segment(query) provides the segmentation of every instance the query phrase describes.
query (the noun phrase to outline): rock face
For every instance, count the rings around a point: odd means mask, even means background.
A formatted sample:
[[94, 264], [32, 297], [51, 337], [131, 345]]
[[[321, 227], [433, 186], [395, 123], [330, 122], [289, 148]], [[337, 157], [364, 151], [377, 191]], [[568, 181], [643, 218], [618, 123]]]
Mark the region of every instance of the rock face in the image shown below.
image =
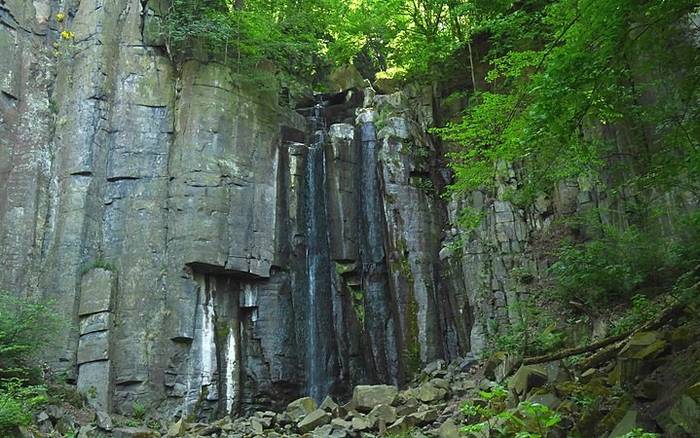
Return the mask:
[[[98, 411], [132, 414], [136, 405], [156, 408], [166, 416], [196, 413], [201, 419], [284, 406], [302, 396], [347, 398], [353, 386], [381, 383], [401, 386], [426, 364], [453, 360], [484, 349], [487, 337], [519, 320], [514, 304], [527, 294], [527, 278], [540, 276], [547, 264], [533, 249], [532, 238], [552, 225], [554, 217], [608, 205], [605, 194], [585, 181], [569, 182], [525, 209], [500, 198], [519, 177], [513, 169], [495, 193], [477, 192], [444, 202], [438, 194], [451, 177], [440, 161], [441, 149], [426, 132], [439, 110], [435, 91], [412, 88], [386, 95], [356, 88], [310, 99], [293, 109], [279, 105], [277, 94], [234, 81], [228, 68], [204, 55], [174, 63], [156, 29], [169, 4], [167, 0], [0, 1], [0, 290], [52, 299], [68, 323], [45, 356], [51, 368], [67, 375]], [[484, 214], [478, 228], [469, 232], [448, 227], [466, 205]], [[431, 380], [416, 397], [430, 402], [450, 397], [452, 389]], [[339, 87], [360, 86], [364, 82], [350, 74], [336, 77]], [[505, 362], [492, 370], [496, 375], [507, 369]], [[624, 222], [624, 218], [606, 218], [605, 223]], [[63, 30], [72, 32], [75, 38], [60, 37]], [[629, 369], [642, 359], [629, 357]], [[649, 355], [667, 346], [656, 343]]]
[[[255, 90], [233, 81], [226, 67], [204, 58], [172, 62], [156, 29], [169, 2], [128, 0], [38, 1], [0, 3], [0, 208], [0, 289], [51, 299], [68, 322], [46, 357], [54, 371], [65, 371], [97, 410], [130, 414], [137, 404], [158, 408], [164, 415], [196, 412], [201, 418], [279, 406], [308, 393], [319, 401], [328, 393], [347, 394], [355, 383], [401, 383], [430, 360], [460, 356], [469, 349], [469, 304], [463, 301], [454, 308], [446, 302], [460, 282], [445, 274], [438, 242], [448, 212], [427, 185], [428, 164], [418, 162], [416, 148], [431, 149], [412, 127], [409, 106], [427, 112], [430, 98], [419, 93], [378, 96], [355, 89], [323, 98], [314, 123], [309, 110], [280, 107], [275, 93]], [[60, 37], [63, 30], [73, 32], [75, 38]]]

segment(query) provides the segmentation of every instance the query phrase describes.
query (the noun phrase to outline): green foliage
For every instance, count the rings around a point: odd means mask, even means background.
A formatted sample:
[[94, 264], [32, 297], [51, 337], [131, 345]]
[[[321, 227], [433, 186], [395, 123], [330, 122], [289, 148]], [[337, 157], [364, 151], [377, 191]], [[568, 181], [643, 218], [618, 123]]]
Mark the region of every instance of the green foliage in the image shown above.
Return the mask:
[[614, 326], [611, 332], [614, 335], [626, 333], [642, 325], [647, 322], [652, 321], [662, 310], [661, 306], [656, 302], [650, 300], [644, 295], [638, 294], [632, 297], [632, 306], [626, 313]]
[[53, 335], [61, 326], [61, 319], [51, 310], [50, 305], [25, 298], [21, 298], [4, 291], [0, 291], [0, 434], [10, 434], [15, 427], [30, 424], [35, 409], [47, 402], [46, 387], [28, 383], [37, 379], [38, 372], [32, 365], [35, 361], [34, 355], [50, 341]]
[[598, 237], [583, 243], [565, 242], [558, 251], [558, 259], [550, 268], [556, 283], [556, 295], [564, 302], [577, 301], [594, 311], [609, 310], [611, 305], [628, 303], [632, 306], [614, 330], [621, 332], [653, 318], [660, 309], [660, 303], [654, 303], [650, 298], [661, 292], [673, 290], [677, 296], [687, 295], [686, 299], [693, 299], [697, 294], [696, 285], [700, 277], [700, 224], [698, 212], [688, 215], [679, 214], [674, 218], [677, 222], [672, 233], [664, 233], [653, 220], [644, 226], [631, 226], [623, 230], [610, 226], [604, 226], [588, 223], [589, 232]]
[[132, 404], [132, 413], [133, 417], [140, 421], [144, 419], [145, 419], [146, 411], [146, 406], [138, 401], [134, 401]]
[[507, 410], [505, 402], [508, 393], [503, 387], [497, 386], [488, 391], [480, 391], [481, 400], [465, 402], [460, 409], [467, 419], [468, 424], [462, 428], [462, 432], [471, 436], [482, 436], [485, 432], [488, 436], [503, 437], [536, 438], [545, 438], [551, 430], [561, 422], [561, 416], [546, 406], [538, 403], [522, 402], [515, 409]]
[[16, 377], [26, 378], [30, 377], [32, 369], [28, 365], [32, 360], [33, 355], [49, 342], [52, 336], [61, 324], [60, 318], [53, 312], [48, 304], [16, 296], [4, 291], [0, 291], [0, 379]]
[[108, 261], [100, 258], [98, 258], [89, 263], [85, 264], [81, 269], [81, 276], [93, 269], [102, 269], [107, 270], [113, 272], [117, 272], [116, 266]]
[[[692, 43], [698, 29], [688, 24], [689, 16], [698, 6], [693, 0], [671, 2], [620, 0], [530, 0], [506, 5], [473, 3], [472, 34], [481, 32], [489, 36], [491, 69], [487, 77], [490, 85], [476, 96], [463, 119], [437, 131], [443, 138], [461, 146], [450, 157], [456, 180], [451, 190], [462, 192], [484, 186], [489, 187], [504, 168], [503, 163], [516, 163], [524, 170], [520, 190], [532, 195], [550, 189], [554, 182], [573, 177], [596, 175], [605, 168], [622, 176], [618, 183], [642, 192], [655, 187], [681, 187], [698, 193], [698, 180], [691, 175], [700, 165], [700, 102], [697, 98], [697, 79], [700, 54]], [[615, 136], [627, 138], [623, 144], [616, 144]], [[623, 166], [618, 159], [621, 155], [628, 159]]]
[[238, 73], [238, 80], [261, 79], [263, 85], [274, 73], [261, 66], [266, 62], [272, 62], [278, 70], [277, 74], [284, 82], [299, 81], [311, 84], [319, 79], [318, 68], [323, 68], [325, 61], [320, 56], [326, 51], [324, 41], [328, 39], [328, 21], [331, 17], [338, 18], [340, 3], [330, 0], [285, 0], [273, 2], [258, 0], [241, 1], [223, 0], [174, 0], [165, 21], [164, 31], [170, 51], [179, 59], [210, 57], [231, 66], [234, 73]]
[[531, 302], [524, 301], [514, 308], [521, 316], [518, 322], [508, 326], [505, 332], [496, 337], [494, 343], [495, 351], [504, 351], [527, 355], [538, 355], [547, 353], [555, 350], [563, 345], [565, 338], [564, 334], [557, 330], [557, 319], [543, 307]]
[[656, 236], [650, 233], [640, 231], [638, 227], [631, 227], [622, 231], [610, 226], [601, 226], [601, 237], [581, 244], [566, 243], [559, 249], [557, 261], [551, 266], [550, 271], [555, 277], [560, 298], [564, 301], [579, 301], [593, 309], [605, 308], [609, 305], [622, 302], [634, 295], [642, 285], [655, 282], [664, 272], [664, 261], [668, 261], [667, 253], [668, 246]]
[[6, 434], [10, 435], [17, 426], [25, 426], [31, 423], [33, 411], [47, 401], [46, 390], [43, 386], [26, 386], [24, 381], [16, 378], [2, 380], [0, 383], [0, 433]]
[[457, 224], [462, 230], [469, 231], [478, 228], [481, 222], [484, 217], [484, 212], [476, 209], [472, 207], [465, 207], [459, 211], [457, 219]]

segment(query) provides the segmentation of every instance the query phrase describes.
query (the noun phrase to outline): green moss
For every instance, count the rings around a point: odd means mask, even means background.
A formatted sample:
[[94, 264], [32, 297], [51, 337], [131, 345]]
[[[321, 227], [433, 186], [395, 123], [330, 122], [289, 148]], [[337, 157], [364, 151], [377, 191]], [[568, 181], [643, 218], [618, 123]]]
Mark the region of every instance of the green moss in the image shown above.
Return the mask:
[[364, 326], [365, 317], [364, 296], [364, 292], [362, 289], [358, 289], [350, 288], [351, 292], [353, 307], [358, 320]]
[[84, 265], [80, 272], [81, 275], [84, 275], [91, 270], [96, 269], [102, 269], [113, 272], [117, 272], [115, 265], [103, 259], [99, 258]]
[[421, 368], [420, 347], [418, 338], [419, 334], [418, 321], [418, 307], [413, 295], [413, 285], [411, 282], [406, 311], [406, 343], [404, 356], [406, 367], [407, 378], [410, 379], [419, 372]]

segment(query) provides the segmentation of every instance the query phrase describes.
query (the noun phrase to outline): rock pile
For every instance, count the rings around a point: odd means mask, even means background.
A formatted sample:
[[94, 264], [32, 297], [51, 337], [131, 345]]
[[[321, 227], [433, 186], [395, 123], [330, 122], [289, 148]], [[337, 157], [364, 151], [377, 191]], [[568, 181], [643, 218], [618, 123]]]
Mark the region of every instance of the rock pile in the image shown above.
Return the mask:
[[410, 433], [414, 437], [438, 436], [447, 438], [458, 437], [457, 427], [449, 428], [441, 427], [446, 419], [454, 417], [458, 411], [458, 401], [477, 388], [477, 382], [474, 377], [477, 370], [475, 360], [469, 358], [448, 365], [442, 360], [429, 365], [407, 390], [400, 391], [396, 386], [384, 385], [361, 385], [354, 388], [351, 400], [341, 405], [328, 396], [319, 406], [313, 399], [307, 397], [292, 401], [283, 412], [260, 411], [247, 418], [231, 419], [227, 417], [209, 425], [196, 423], [188, 424], [181, 420], [172, 425], [165, 436], [170, 438], [187, 437], [191, 438], [209, 436], [237, 438], [265, 436], [270, 437], [330, 437], [334, 438], [390, 436]]

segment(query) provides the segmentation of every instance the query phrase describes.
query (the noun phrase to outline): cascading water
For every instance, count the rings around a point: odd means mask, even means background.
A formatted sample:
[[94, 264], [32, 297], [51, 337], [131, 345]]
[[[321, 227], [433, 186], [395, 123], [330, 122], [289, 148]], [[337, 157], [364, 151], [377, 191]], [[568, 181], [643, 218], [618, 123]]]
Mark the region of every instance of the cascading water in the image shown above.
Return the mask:
[[330, 248], [328, 232], [327, 204], [325, 186], [325, 161], [324, 157], [325, 129], [323, 115], [323, 102], [319, 101], [315, 106], [309, 119], [311, 132], [311, 139], [307, 151], [305, 169], [306, 190], [305, 195], [307, 284], [308, 314], [306, 349], [305, 354], [307, 378], [307, 393], [318, 402], [330, 391], [332, 376], [332, 340], [333, 340], [330, 262]]
[[360, 258], [362, 265], [362, 283], [365, 295], [366, 330], [369, 336], [375, 364], [375, 370], [380, 381], [391, 381], [395, 384], [399, 384], [398, 351], [395, 341], [395, 330], [393, 314], [391, 310], [384, 250], [384, 223], [378, 176], [377, 159], [377, 135], [374, 120], [375, 114], [374, 110], [365, 108], [358, 114], [358, 122], [360, 126], [361, 156], [359, 182], [361, 198], [359, 202], [360, 213]]
[[206, 278], [202, 276], [194, 276], [198, 284], [195, 335], [192, 347], [193, 354], [189, 362], [188, 368], [187, 391], [184, 410], [189, 413], [193, 411], [203, 389], [207, 390], [208, 398], [215, 396], [215, 385], [212, 385], [212, 379], [216, 369], [215, 322], [214, 301], [209, 289], [209, 284]]

